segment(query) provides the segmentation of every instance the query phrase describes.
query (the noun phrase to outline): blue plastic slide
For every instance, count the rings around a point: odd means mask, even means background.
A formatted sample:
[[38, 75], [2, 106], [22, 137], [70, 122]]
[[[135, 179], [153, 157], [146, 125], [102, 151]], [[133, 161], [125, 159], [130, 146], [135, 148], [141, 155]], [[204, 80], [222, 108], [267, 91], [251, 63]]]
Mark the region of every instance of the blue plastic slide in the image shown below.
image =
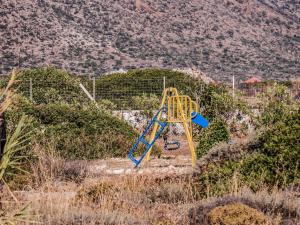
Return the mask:
[[194, 112], [193, 111], [191, 115], [192, 117], [192, 122], [195, 124], [199, 125], [204, 128], [206, 128], [209, 124], [208, 120], [205, 119], [201, 114]]

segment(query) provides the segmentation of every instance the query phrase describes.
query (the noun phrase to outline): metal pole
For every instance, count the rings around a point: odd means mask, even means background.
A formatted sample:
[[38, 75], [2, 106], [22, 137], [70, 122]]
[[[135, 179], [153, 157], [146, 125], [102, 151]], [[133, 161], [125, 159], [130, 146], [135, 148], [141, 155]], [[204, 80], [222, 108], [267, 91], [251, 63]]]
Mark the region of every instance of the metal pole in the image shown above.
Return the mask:
[[90, 100], [95, 103], [96, 107], [99, 108], [99, 107], [96, 101], [95, 100], [83, 85], [82, 83], [79, 83], [80, 88], [81, 88]]
[[81, 89], [82, 87], [82, 89], [91, 101], [96, 101], [94, 99], [83, 85], [81, 82], [79, 85]]
[[93, 78], [93, 97], [95, 101], [96, 97], [96, 93], [95, 89], [96, 83], [95, 85], [96, 80], [95, 79], [95, 75]]
[[163, 80], [163, 90], [165, 90], [166, 86], [166, 77], [164, 75]]
[[32, 78], [30, 78], [29, 83], [29, 88], [30, 100], [33, 101], [33, 97], [32, 88]]

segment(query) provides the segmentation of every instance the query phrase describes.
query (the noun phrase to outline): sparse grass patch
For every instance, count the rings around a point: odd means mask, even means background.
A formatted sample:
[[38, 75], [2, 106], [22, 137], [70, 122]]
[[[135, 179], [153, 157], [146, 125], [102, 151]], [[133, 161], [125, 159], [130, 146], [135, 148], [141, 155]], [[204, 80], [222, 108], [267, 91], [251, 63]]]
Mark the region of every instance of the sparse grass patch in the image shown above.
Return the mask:
[[92, 203], [99, 204], [101, 203], [101, 199], [105, 196], [111, 196], [115, 193], [119, 191], [119, 189], [115, 186], [106, 182], [103, 181], [99, 183], [98, 184], [87, 187], [84, 187], [80, 189], [77, 193], [75, 197], [75, 201], [78, 202], [88, 202]]
[[181, 204], [194, 202], [200, 199], [200, 196], [198, 191], [199, 185], [194, 177], [190, 176], [183, 176], [181, 177], [172, 177], [161, 179], [157, 179], [152, 181], [144, 186], [141, 190], [141, 194], [145, 195], [152, 203], [178, 204]]

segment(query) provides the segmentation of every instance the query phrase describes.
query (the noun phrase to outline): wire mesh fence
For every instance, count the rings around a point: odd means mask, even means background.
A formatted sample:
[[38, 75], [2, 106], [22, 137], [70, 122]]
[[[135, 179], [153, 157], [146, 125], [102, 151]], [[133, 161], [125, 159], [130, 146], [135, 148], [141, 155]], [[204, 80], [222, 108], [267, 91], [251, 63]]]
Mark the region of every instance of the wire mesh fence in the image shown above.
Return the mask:
[[[85, 78], [81, 78], [70, 80], [59, 79], [57, 80], [46, 80], [34, 78], [19, 81], [17, 85], [19, 93], [30, 99], [34, 102], [38, 104], [54, 102], [66, 102], [83, 101], [88, 102], [90, 100], [79, 85], [80, 81], [86, 89], [95, 100], [99, 102], [104, 102], [116, 110], [134, 110], [157, 109], [164, 89], [166, 87], [176, 87], [180, 90], [182, 89], [182, 85], [188, 86], [187, 84], [174, 83], [171, 79], [167, 79], [164, 77], [158, 77], [143, 79], [137, 79], [134, 77], [125, 79], [121, 76], [112, 80], [109, 76], [105, 77], [95, 78], [89, 79]], [[245, 97], [256, 97], [260, 94], [267, 93], [270, 89], [255, 86], [242, 89], [240, 89], [237, 84], [237, 92], [241, 92]], [[5, 87], [8, 81], [8, 77], [2, 77], [0, 80], [1, 87]], [[289, 91], [292, 96], [295, 96], [298, 92], [291, 89]], [[200, 86], [198, 91], [201, 95], [201, 90], [199, 90], [204, 88]]]
[[[89, 87], [95, 87], [90, 89], [93, 94], [96, 100], [104, 100], [102, 99], [108, 100], [116, 104], [116, 107], [122, 109], [139, 109], [143, 105], [143, 101], [148, 101], [157, 99], [161, 96], [164, 89], [164, 79], [155, 78], [139, 80], [133, 79], [127, 79], [120, 82], [111, 82], [111, 80], [106, 80], [101, 78], [94, 81], [95, 85], [89, 85]], [[151, 105], [149, 101], [149, 105]]]
[[[161, 96], [164, 89], [164, 79], [155, 78], [139, 80], [133, 79], [120, 80], [114, 82], [108, 79], [99, 78], [89, 79], [80, 79], [70, 82], [71, 81], [59, 80], [57, 81], [32, 78], [29, 79], [18, 81], [16, 86], [19, 93], [38, 104], [46, 104], [52, 102], [68, 102], [83, 101], [88, 102], [90, 100], [79, 84], [81, 83], [89, 93], [93, 99], [99, 102], [103, 101], [107, 104], [112, 103], [114, 109], [124, 110], [129, 109], [135, 109], [140, 110], [142, 105], [148, 104], [151, 109], [151, 103], [157, 104]], [[5, 87], [8, 81], [7, 77], [2, 77], [0, 80], [0, 87]]]

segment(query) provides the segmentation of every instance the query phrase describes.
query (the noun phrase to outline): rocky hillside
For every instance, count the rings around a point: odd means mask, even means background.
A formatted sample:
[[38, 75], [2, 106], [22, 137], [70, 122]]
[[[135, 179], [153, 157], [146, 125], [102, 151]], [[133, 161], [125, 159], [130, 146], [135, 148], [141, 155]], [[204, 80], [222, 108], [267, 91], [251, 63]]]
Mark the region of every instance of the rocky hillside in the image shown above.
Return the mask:
[[129, 0], [91, 0], [87, 1], [81, 0], [24, 0], [20, 1], [0, 0], [0, 74], [4, 74], [14, 66], [27, 67], [51, 64], [64, 68], [79, 74], [97, 74], [114, 70], [141, 67], [152, 67], [193, 68], [201, 70], [209, 76], [217, 80], [228, 80], [233, 74], [242, 79], [254, 74], [267, 78], [285, 79], [290, 77], [299, 76], [300, 40], [300, 20], [299, 1], [295, 0], [188, 0]]

